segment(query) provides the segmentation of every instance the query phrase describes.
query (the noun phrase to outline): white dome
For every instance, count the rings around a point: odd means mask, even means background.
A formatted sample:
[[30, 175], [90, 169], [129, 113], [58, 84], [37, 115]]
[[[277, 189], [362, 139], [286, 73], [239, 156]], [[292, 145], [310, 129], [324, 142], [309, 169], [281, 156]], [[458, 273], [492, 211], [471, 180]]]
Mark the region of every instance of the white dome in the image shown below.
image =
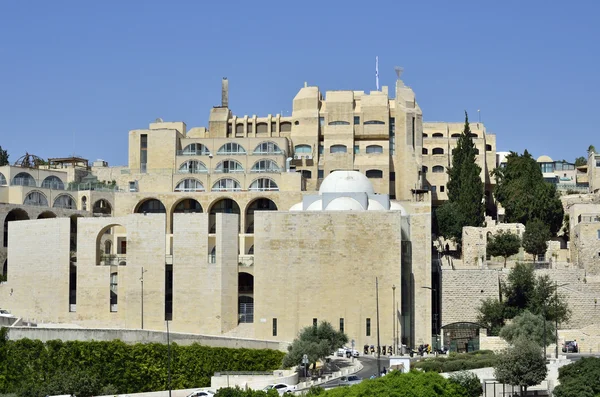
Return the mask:
[[543, 156], [539, 156], [536, 161], [539, 163], [546, 163], [553, 162], [552, 158], [546, 155], [541, 155]]
[[308, 206], [306, 210], [309, 211], [321, 211], [322, 209], [322, 200], [320, 199], [315, 201]]
[[390, 210], [392, 210], [401, 211], [402, 215], [406, 215], [407, 213], [403, 206], [399, 203], [396, 201], [390, 201]]
[[382, 204], [378, 201], [373, 199], [369, 199], [368, 202], [368, 210], [370, 211], [374, 210], [377, 211], [382, 210], [386, 210]]
[[352, 198], [348, 197], [338, 197], [331, 201], [324, 210], [333, 211], [361, 211], [365, 210], [359, 202]]
[[374, 190], [372, 185], [368, 178], [363, 174], [357, 171], [334, 171], [324, 179], [320, 187], [319, 192], [320, 194], [325, 193], [361, 193], [374, 194]]
[[303, 211], [303, 204], [304, 203], [300, 202], [295, 204], [288, 210], [291, 211]]

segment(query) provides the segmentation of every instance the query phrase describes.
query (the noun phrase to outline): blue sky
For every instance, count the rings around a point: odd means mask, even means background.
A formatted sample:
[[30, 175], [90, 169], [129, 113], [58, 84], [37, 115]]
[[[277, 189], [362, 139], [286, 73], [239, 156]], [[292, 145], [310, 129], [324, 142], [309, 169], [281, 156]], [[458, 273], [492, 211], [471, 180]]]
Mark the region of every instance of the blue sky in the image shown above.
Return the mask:
[[374, 56], [379, 56], [380, 84], [394, 86], [394, 65], [404, 66], [403, 81], [414, 89], [426, 121], [462, 121], [465, 108], [476, 122], [478, 108], [489, 131], [497, 134], [498, 150], [530, 151], [536, 156], [547, 153], [551, 158], [572, 160], [585, 152], [590, 144], [600, 145], [595, 117], [599, 109], [600, 1], [575, 1], [568, 3], [553, 1], [368, 1], [227, 1], [4, 1], [0, 1], [0, 145], [9, 151], [12, 162], [27, 151], [42, 157], [59, 157], [77, 154], [92, 159], [103, 158], [113, 165], [126, 165], [128, 130], [146, 128], [157, 116], [170, 121], [185, 121], [188, 127], [206, 126], [210, 108], [220, 102], [220, 79], [226, 75], [230, 81], [230, 106], [237, 115], [264, 115], [291, 111], [292, 98], [305, 81], [324, 90], [333, 89], [374, 90]]

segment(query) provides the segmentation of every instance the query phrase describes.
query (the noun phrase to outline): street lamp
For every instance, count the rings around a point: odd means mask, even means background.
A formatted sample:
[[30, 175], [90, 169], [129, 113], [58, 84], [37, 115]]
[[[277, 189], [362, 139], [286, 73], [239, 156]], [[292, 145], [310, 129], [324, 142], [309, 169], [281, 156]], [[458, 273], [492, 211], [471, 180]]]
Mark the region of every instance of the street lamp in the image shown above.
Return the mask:
[[169, 397], [171, 397], [171, 354], [170, 343], [169, 326], [169, 322], [170, 321], [166, 320], [167, 333], [167, 337], [168, 357], [168, 383]]
[[144, 273], [148, 271], [143, 269], [145, 268], [143, 266], [141, 269], [141, 276], [140, 280], [141, 284], [141, 328], [143, 331], [144, 327]]

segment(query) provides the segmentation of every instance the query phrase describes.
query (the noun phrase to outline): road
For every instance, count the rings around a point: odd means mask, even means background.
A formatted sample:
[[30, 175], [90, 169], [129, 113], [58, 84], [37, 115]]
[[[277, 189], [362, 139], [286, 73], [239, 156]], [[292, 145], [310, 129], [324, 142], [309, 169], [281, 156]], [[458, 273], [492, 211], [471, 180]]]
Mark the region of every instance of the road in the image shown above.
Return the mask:
[[[357, 359], [363, 364], [363, 369], [354, 374], [363, 379], [368, 379], [373, 375], [377, 375], [378, 370], [377, 363], [377, 358], [369, 356], [362, 356]], [[320, 385], [324, 389], [336, 387], [341, 385], [344, 383], [340, 383], [339, 379], [335, 379], [328, 382], [326, 382]], [[382, 356], [380, 360], [380, 365], [381, 369], [385, 368], [389, 368], [389, 358], [386, 356]]]

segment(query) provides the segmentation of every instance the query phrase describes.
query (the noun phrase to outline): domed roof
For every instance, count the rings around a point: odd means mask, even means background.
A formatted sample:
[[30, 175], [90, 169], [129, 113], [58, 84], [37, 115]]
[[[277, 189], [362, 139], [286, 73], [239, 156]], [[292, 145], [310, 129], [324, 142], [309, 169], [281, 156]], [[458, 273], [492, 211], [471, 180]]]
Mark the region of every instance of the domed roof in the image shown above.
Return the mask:
[[538, 163], [542, 163], [553, 162], [553, 161], [550, 157], [546, 155], [541, 155], [543, 156], [538, 157], [537, 161]]
[[308, 206], [306, 210], [309, 211], [321, 211], [322, 209], [322, 200], [320, 199], [315, 201]]
[[295, 204], [288, 210], [291, 211], [303, 211], [303, 204], [304, 203], [300, 202]]
[[401, 204], [396, 201], [390, 201], [390, 210], [392, 210], [401, 211], [402, 215], [407, 215], [407, 211], [405, 209]]
[[374, 211], [382, 210], [386, 210], [382, 204], [378, 201], [373, 199], [369, 199], [368, 202], [368, 210], [371, 211], [376, 210]]
[[348, 197], [338, 197], [331, 201], [324, 210], [333, 211], [350, 211], [352, 210], [357, 211], [361, 211], [365, 210], [359, 202], [352, 198]]
[[323, 180], [319, 190], [319, 194], [328, 193], [361, 193], [374, 194], [374, 190], [372, 185], [368, 178], [363, 174], [357, 171], [334, 171]]

